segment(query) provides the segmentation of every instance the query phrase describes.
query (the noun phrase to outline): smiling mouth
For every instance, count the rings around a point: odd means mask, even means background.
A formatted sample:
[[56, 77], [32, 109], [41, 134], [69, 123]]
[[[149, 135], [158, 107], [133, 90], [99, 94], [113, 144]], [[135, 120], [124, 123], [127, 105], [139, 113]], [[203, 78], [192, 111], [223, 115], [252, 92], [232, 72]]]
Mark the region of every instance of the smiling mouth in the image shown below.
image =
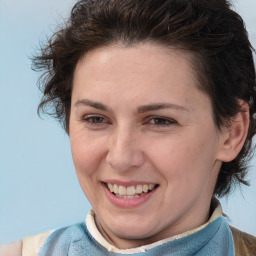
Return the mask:
[[149, 193], [155, 189], [160, 185], [156, 184], [139, 184], [135, 186], [129, 186], [127, 187], [120, 185], [109, 183], [105, 183], [105, 185], [111, 193], [117, 197], [121, 198], [130, 199], [137, 198], [145, 195]]

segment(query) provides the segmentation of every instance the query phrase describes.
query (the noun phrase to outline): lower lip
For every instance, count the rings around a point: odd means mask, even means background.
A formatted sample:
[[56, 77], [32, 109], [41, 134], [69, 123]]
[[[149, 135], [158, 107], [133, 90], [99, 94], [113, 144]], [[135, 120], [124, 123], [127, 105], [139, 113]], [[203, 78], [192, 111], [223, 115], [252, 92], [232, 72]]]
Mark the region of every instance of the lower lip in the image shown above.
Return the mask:
[[115, 206], [122, 208], [132, 208], [137, 207], [143, 204], [149, 200], [157, 190], [159, 188], [156, 188], [153, 190], [142, 196], [134, 198], [120, 198], [111, 193], [107, 187], [103, 184], [103, 187], [108, 198]]

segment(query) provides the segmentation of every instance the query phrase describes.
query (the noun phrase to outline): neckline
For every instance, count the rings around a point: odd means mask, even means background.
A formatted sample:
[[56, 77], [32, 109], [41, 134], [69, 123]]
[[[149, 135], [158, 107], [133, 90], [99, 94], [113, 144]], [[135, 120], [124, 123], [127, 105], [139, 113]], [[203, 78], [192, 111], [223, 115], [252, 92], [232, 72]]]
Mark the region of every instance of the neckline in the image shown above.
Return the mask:
[[113, 252], [121, 254], [133, 254], [147, 251], [154, 248], [169, 242], [182, 238], [186, 237], [195, 233], [201, 230], [207, 226], [212, 222], [218, 218], [218, 217], [223, 216], [223, 213], [221, 205], [219, 201], [214, 197], [211, 204], [211, 208], [214, 209], [209, 220], [204, 224], [196, 228], [174, 236], [163, 239], [153, 243], [141, 246], [135, 248], [125, 249], [119, 249], [107, 241], [100, 232], [97, 227], [95, 219], [95, 214], [92, 208], [91, 210], [90, 210], [87, 216], [85, 223], [89, 232], [95, 240], [110, 252]]

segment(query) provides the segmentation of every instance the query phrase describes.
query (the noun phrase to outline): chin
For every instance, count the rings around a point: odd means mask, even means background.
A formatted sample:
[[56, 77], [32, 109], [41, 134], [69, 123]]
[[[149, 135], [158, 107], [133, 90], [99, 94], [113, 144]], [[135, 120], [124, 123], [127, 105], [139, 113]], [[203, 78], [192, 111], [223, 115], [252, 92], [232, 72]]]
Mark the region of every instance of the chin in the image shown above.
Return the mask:
[[116, 223], [115, 226], [111, 226], [110, 229], [115, 235], [121, 238], [131, 240], [137, 240], [146, 239], [155, 235], [157, 232], [154, 227], [153, 227], [146, 223], [137, 222], [133, 222], [131, 225], [131, 222], [127, 221], [124, 225], [124, 223], [119, 223], [121, 224]]

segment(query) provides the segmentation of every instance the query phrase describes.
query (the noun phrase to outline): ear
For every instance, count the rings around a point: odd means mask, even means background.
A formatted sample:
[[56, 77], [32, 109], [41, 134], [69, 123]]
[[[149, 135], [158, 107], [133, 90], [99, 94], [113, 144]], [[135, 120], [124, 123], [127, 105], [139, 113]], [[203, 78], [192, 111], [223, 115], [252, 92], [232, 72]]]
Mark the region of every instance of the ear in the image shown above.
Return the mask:
[[229, 127], [223, 129], [220, 134], [220, 147], [218, 152], [217, 159], [224, 162], [229, 162], [236, 158], [237, 154], [238, 155], [242, 148], [246, 139], [248, 133], [249, 123], [250, 122], [249, 117], [249, 105], [245, 102], [242, 100], [238, 100], [239, 104], [241, 108], [241, 111], [237, 113], [237, 114], [233, 119], [232, 117], [231, 123]]

